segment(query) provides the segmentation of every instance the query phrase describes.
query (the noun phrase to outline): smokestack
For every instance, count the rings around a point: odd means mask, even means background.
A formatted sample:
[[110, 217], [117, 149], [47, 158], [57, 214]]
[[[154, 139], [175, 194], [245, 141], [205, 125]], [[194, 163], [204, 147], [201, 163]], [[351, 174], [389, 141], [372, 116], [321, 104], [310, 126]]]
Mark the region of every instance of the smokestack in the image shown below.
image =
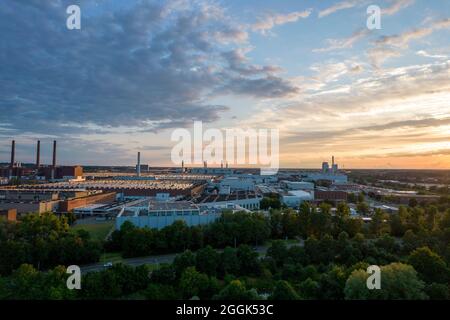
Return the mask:
[[9, 174], [10, 179], [13, 175], [13, 170], [15, 159], [15, 140], [12, 140], [11, 151], [11, 160]]
[[332, 156], [332, 169], [334, 166], [334, 156]]
[[182, 163], [181, 172], [184, 173], [184, 160], [182, 160]]
[[12, 140], [11, 151], [11, 159], [10, 168], [12, 169], [14, 167], [15, 157], [15, 140]]
[[53, 154], [52, 167], [55, 168], [56, 166], [56, 145], [57, 143], [55, 139], [53, 142]]
[[40, 140], [38, 140], [37, 143], [36, 159], [36, 168], [38, 169], [40, 166]]
[[55, 179], [56, 162], [56, 140], [54, 140], [53, 143], [53, 158], [52, 162], [51, 177], [52, 180]]
[[137, 176], [140, 177], [141, 170], [140, 157], [140, 152], [138, 152], [137, 157], [137, 166], [136, 170], [137, 172]]

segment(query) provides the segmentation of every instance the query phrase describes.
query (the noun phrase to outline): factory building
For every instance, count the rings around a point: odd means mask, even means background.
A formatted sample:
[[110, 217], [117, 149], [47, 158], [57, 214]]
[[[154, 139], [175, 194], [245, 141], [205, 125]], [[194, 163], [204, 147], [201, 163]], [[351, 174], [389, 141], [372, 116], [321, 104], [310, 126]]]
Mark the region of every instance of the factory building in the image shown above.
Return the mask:
[[56, 152], [57, 142], [53, 141], [52, 165], [41, 165], [40, 158], [40, 141], [37, 141], [36, 156], [36, 162], [33, 168], [22, 167], [21, 162], [16, 162], [15, 155], [15, 151], [16, 145], [15, 140], [12, 140], [11, 151], [11, 160], [8, 168], [0, 168], [0, 176], [10, 178], [18, 178], [34, 176], [38, 179], [53, 180], [59, 180], [80, 179], [83, 175], [83, 170], [81, 166], [56, 166]]
[[314, 191], [314, 200], [318, 202], [328, 201], [335, 202], [340, 202], [347, 201], [347, 197], [348, 193], [344, 191], [333, 190], [321, 189], [320, 188]]
[[238, 191], [228, 194], [206, 194], [196, 198], [192, 199], [195, 203], [203, 206], [211, 208], [215, 207], [226, 208], [231, 206], [236, 205], [248, 210], [258, 210], [260, 207], [260, 203], [262, 199], [262, 196], [252, 191]]
[[63, 189], [45, 190], [29, 188], [21, 188], [7, 187], [0, 190], [0, 210], [16, 209], [18, 214], [53, 212], [68, 212], [78, 207], [90, 204], [99, 204], [97, 203], [107, 204], [113, 202], [116, 197], [116, 193], [102, 193], [102, 191], [89, 191], [81, 189]]
[[106, 205], [115, 202], [116, 198], [116, 192], [109, 192], [107, 193], [102, 193], [94, 194], [76, 198], [64, 200], [60, 202], [59, 208], [59, 212], [70, 212], [77, 208], [84, 207], [91, 205]]
[[291, 208], [298, 208], [302, 202], [307, 201], [312, 201], [314, 198], [314, 192], [310, 192], [299, 190], [291, 190], [293, 191], [288, 191], [287, 194], [281, 196], [281, 202], [287, 206]]
[[146, 199], [136, 204], [132, 207], [128, 207], [120, 212], [116, 219], [116, 229], [120, 229], [120, 228], [124, 222], [129, 221], [139, 227], [145, 227], [161, 229], [172, 224], [176, 221], [183, 221], [189, 226], [201, 225], [211, 223], [220, 217], [221, 213], [214, 213], [202, 214], [198, 206], [189, 201], [165, 202], [157, 202]]
[[322, 170], [319, 172], [306, 172], [302, 174], [303, 180], [306, 181], [310, 181], [314, 182], [321, 181], [329, 181], [332, 183], [347, 183], [348, 181], [347, 175], [339, 173], [338, 164], [335, 163], [334, 156], [332, 156], [332, 163], [331, 168], [327, 162], [322, 162]]
[[59, 200], [42, 200], [30, 201], [8, 200], [0, 200], [0, 210], [4, 210], [15, 209], [19, 215], [29, 213], [37, 213], [41, 214], [47, 212], [56, 212], [59, 204]]
[[83, 181], [61, 182], [35, 185], [34, 188], [45, 190], [71, 189], [100, 190], [104, 192], [114, 192], [118, 193], [120, 197], [125, 198], [148, 197], [153, 197], [160, 193], [168, 193], [171, 197], [184, 196], [194, 196], [199, 194], [203, 191], [206, 184], [205, 182], [191, 181], [151, 180], [139, 180], [103, 180]]
[[307, 190], [309, 191], [314, 190], [314, 183], [305, 181], [281, 181], [280, 185], [281, 184], [284, 187], [289, 190]]

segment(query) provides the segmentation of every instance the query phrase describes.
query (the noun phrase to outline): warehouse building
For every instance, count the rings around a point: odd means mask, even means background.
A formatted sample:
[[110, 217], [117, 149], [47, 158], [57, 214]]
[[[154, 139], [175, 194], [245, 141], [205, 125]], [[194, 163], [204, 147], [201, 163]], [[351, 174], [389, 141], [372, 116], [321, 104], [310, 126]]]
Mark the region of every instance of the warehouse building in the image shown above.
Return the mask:
[[166, 202], [157, 202], [147, 199], [142, 201], [134, 206], [125, 208], [119, 213], [116, 219], [116, 229], [120, 229], [120, 228], [124, 222], [129, 221], [139, 227], [145, 227], [161, 229], [172, 224], [176, 221], [183, 221], [189, 226], [201, 225], [211, 223], [220, 217], [221, 213], [212, 213], [202, 214], [198, 206], [188, 201]]

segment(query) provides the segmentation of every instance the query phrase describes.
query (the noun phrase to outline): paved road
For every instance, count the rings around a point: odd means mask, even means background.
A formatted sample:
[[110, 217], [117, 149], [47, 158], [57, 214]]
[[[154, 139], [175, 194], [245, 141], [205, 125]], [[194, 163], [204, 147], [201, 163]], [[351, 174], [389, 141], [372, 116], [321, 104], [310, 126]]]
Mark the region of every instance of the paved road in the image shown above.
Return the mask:
[[[143, 257], [125, 259], [121, 260], [121, 263], [134, 267], [146, 264], [151, 264], [172, 263], [176, 256], [181, 253], [174, 253], [172, 254], [158, 255]], [[96, 271], [104, 270], [105, 268], [103, 263], [98, 263], [94, 264], [81, 266], [81, 272], [86, 273]], [[264, 245], [255, 247], [253, 249], [261, 255], [265, 255], [270, 245]], [[303, 241], [299, 241], [298, 243], [288, 243], [287, 246], [290, 247], [294, 245], [303, 245]], [[216, 251], [220, 252], [223, 250], [218, 250]]]

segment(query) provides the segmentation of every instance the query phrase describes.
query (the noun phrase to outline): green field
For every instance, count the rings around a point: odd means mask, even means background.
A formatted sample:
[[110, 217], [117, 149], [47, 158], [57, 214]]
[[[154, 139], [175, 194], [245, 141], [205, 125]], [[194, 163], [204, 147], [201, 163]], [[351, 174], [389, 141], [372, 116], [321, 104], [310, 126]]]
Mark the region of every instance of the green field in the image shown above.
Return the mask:
[[104, 222], [99, 223], [83, 224], [79, 224], [72, 227], [71, 229], [75, 231], [78, 230], [84, 230], [90, 233], [92, 238], [92, 239], [103, 240], [104, 240], [113, 227], [114, 225], [114, 221], [106, 221]]

